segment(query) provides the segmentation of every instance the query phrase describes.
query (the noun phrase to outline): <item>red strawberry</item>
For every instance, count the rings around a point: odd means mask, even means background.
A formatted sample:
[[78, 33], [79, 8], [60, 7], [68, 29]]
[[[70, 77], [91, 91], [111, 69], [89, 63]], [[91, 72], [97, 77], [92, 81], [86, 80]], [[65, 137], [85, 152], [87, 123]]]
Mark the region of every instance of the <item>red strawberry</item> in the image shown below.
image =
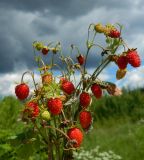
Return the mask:
[[136, 50], [131, 50], [129, 51], [128, 51], [127, 55], [128, 63], [132, 65], [134, 67], [139, 67], [141, 65], [141, 61], [139, 56]]
[[80, 112], [80, 113], [79, 117], [80, 123], [83, 129], [88, 129], [90, 126], [92, 122], [92, 117], [90, 112], [88, 111], [84, 111]]
[[95, 97], [98, 99], [102, 97], [102, 90], [100, 86], [96, 84], [93, 84], [91, 88], [91, 90]]
[[26, 83], [22, 83], [18, 85], [15, 87], [15, 93], [18, 99], [23, 100], [27, 98], [29, 94], [29, 89], [28, 85], [24, 84]]
[[68, 79], [64, 77], [60, 77], [60, 82], [58, 83], [62, 83], [61, 84], [68, 81]]
[[116, 29], [112, 29], [109, 34], [108, 36], [112, 38], [119, 38], [120, 36], [120, 32]]
[[38, 116], [39, 114], [39, 107], [37, 103], [35, 102], [31, 102], [33, 101], [29, 102], [26, 104], [26, 108], [27, 107], [24, 111], [24, 113], [28, 113], [28, 115], [30, 118], [34, 118]]
[[117, 64], [120, 70], [121, 68], [122, 70], [126, 68], [128, 63], [128, 61], [127, 57], [122, 55], [122, 56], [119, 57], [117, 61]]
[[90, 93], [84, 92], [83, 91], [80, 95], [80, 105], [85, 108], [89, 106], [91, 102], [91, 98], [89, 94]]
[[80, 65], [83, 65], [85, 61], [85, 60], [84, 56], [80, 54], [81, 55], [77, 56], [77, 59]]
[[42, 50], [42, 54], [45, 55], [48, 53], [49, 49], [46, 47], [45, 46]]
[[72, 82], [68, 81], [66, 81], [62, 83], [61, 88], [63, 91], [69, 95], [73, 93], [75, 90], [75, 88]]
[[48, 108], [53, 115], [57, 115], [61, 113], [63, 106], [62, 101], [58, 98], [50, 98], [47, 103]]
[[83, 135], [82, 131], [78, 128], [74, 127], [74, 128], [69, 129], [67, 133], [67, 134], [71, 141], [72, 139], [73, 143], [72, 142], [73, 146], [73, 147], [77, 148], [78, 146], [79, 148], [83, 140]]

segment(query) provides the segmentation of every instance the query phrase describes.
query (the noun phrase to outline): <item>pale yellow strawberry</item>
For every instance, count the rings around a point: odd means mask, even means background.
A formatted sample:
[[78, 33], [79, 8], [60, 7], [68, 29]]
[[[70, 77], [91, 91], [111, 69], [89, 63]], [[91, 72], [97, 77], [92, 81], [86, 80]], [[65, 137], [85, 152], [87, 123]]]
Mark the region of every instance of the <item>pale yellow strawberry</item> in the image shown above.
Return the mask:
[[94, 28], [95, 28], [95, 30], [99, 33], [104, 33], [105, 28], [106, 27], [99, 23], [97, 24], [96, 24]]
[[119, 80], [125, 77], [127, 70], [125, 69], [121, 70], [123, 69], [118, 69], [116, 73], [116, 77], [118, 81]]
[[52, 74], [48, 73], [43, 75], [42, 76], [42, 83], [45, 84], [50, 84], [51, 83], [53, 79]]
[[56, 97], [58, 98], [62, 101], [66, 101], [66, 96], [64, 95], [60, 95]]

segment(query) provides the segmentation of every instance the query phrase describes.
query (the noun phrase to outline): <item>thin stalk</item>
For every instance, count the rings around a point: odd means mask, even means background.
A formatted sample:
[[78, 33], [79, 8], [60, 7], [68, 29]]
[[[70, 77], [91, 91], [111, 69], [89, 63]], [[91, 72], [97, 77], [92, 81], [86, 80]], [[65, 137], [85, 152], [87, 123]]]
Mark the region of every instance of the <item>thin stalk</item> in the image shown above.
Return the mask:
[[91, 77], [92, 79], [94, 77], [96, 73], [101, 67], [104, 63], [106, 63], [107, 60], [108, 62], [108, 57], [103, 61], [102, 62], [96, 69], [93, 73]]
[[67, 119], [63, 110], [62, 108], [62, 114], [65, 122], [66, 120], [67, 122]]
[[84, 66], [84, 76], [85, 74], [86, 68], [87, 60], [90, 49], [91, 48], [88, 48], [86, 54]]
[[68, 138], [67, 134], [64, 133], [64, 132], [57, 128], [50, 126], [45, 126], [48, 128], [55, 130], [59, 132], [63, 135], [69, 140], [69, 136]]
[[35, 127], [39, 132], [42, 137], [44, 142], [47, 144], [48, 144], [48, 142], [44, 135], [42, 133], [40, 129], [34, 121], [33, 123]]
[[54, 64], [54, 53], [52, 56], [51, 63], [51, 67], [52, 65], [51, 70], [51, 74], [52, 72], [52, 68]]
[[30, 71], [25, 71], [27, 72], [24, 72], [21, 78], [21, 83], [24, 83], [23, 78], [24, 80], [24, 76], [27, 74], [30, 74], [32, 78], [34, 84], [35, 90], [37, 90], [36, 85], [36, 83], [34, 77], [34, 73]]
[[[99, 66], [99, 69], [96, 69], [96, 71], [93, 73], [93, 75], [91, 76], [91, 78], [93, 82], [93, 79], [95, 77], [95, 80], [105, 67], [110, 63], [110, 60], [109, 59], [106, 59], [105, 63], [103, 63]], [[88, 91], [91, 85], [91, 84], [88, 85], [87, 89], [86, 89]], [[102, 68], [101, 68], [102, 67]], [[100, 68], [101, 68], [101, 69]], [[100, 70], [99, 70], [100, 69]], [[98, 72], [98, 73], [97, 73]], [[96, 73], [97, 73], [97, 74]], [[96, 75], [95, 74], [96, 74]]]
[[64, 77], [65, 75], [65, 73], [62, 69], [58, 64], [54, 64], [54, 66], [56, 66], [61, 72]]
[[95, 75], [96, 79], [98, 76], [102, 71], [110, 62], [110, 61], [111, 60], [107, 61], [97, 74]]
[[[87, 46], [87, 50], [85, 59], [84, 68], [84, 75], [85, 77], [86, 67], [88, 55], [90, 50], [93, 45], [94, 40], [97, 32], [95, 32], [92, 40], [90, 43], [91, 45], [89, 47], [89, 32], [90, 26], [88, 30], [88, 35]], [[83, 76], [83, 78], [84, 78], [84, 77]]]
[[49, 138], [48, 151], [48, 160], [53, 160], [53, 145], [51, 141], [52, 140], [51, 137], [51, 131], [49, 131]]
[[[61, 156], [60, 158], [60, 144], [59, 141], [56, 145], [55, 143], [56, 149], [56, 154], [57, 152], [56, 158], [57, 156], [58, 160], [60, 160]], [[56, 118], [54, 116], [54, 124], [57, 129], [57, 127]], [[56, 132], [57, 142], [58, 140], [58, 135], [56, 129], [55, 132], [56, 130], [55, 134]]]

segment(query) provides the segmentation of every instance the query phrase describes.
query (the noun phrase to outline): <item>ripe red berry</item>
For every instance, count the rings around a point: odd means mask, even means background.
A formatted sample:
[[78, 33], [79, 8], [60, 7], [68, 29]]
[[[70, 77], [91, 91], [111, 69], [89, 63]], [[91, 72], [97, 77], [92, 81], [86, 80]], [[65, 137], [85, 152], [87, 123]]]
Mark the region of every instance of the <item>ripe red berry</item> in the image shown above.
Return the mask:
[[68, 81], [66, 81], [62, 83], [61, 88], [63, 91], [69, 95], [73, 93], [75, 90], [75, 88], [72, 82]]
[[18, 85], [15, 87], [15, 93], [18, 99], [23, 100], [27, 98], [29, 94], [29, 89], [28, 85], [24, 84], [26, 83], [22, 83]]
[[121, 68], [122, 70], [126, 68], [128, 63], [128, 61], [127, 57], [122, 55], [122, 56], [119, 57], [117, 61], [117, 64], [120, 70]]
[[77, 59], [80, 65], [83, 65], [85, 61], [85, 60], [84, 56], [80, 54], [81, 55], [77, 56]]
[[82, 92], [80, 95], [80, 105], [84, 108], [88, 107], [90, 105], [91, 101], [91, 95], [90, 97], [89, 93], [85, 92]]
[[131, 50], [129, 51], [128, 51], [127, 55], [128, 63], [132, 65], [134, 67], [139, 67], [141, 65], [141, 61], [139, 56], [136, 50]]
[[90, 126], [92, 122], [92, 117], [90, 112], [88, 111], [82, 111], [81, 113], [80, 111], [79, 117], [80, 123], [83, 129], [89, 129]]
[[100, 86], [96, 84], [94, 84], [91, 86], [91, 90], [95, 97], [98, 99], [102, 97], [102, 90]]
[[31, 102], [33, 101], [29, 102], [26, 104], [26, 110], [25, 108], [24, 113], [28, 113], [28, 115], [30, 118], [34, 118], [38, 116], [39, 114], [39, 107], [37, 103], [35, 102]]
[[108, 36], [112, 38], [119, 38], [120, 36], [120, 32], [116, 29], [112, 29], [109, 34]]
[[61, 84], [68, 81], [68, 79], [64, 77], [61, 77], [60, 80], [59, 84], [60, 82]]
[[49, 49], [46, 47], [45, 46], [42, 50], [42, 54], [45, 55], [48, 53]]
[[48, 108], [53, 115], [57, 115], [61, 113], [63, 106], [62, 101], [58, 98], [50, 98], [47, 103]]
[[83, 140], [83, 135], [82, 131], [78, 128], [74, 127], [74, 128], [69, 129], [67, 133], [67, 134], [70, 139], [70, 140], [74, 141], [71, 143], [73, 147], [77, 148], [78, 146], [79, 148]]

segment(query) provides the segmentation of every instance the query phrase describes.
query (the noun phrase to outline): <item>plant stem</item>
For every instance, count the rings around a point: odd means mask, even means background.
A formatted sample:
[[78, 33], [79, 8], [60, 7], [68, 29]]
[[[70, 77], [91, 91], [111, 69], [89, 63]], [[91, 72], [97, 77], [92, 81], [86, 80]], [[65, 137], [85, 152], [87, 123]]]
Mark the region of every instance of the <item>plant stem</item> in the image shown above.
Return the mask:
[[[58, 135], [56, 130], [55, 134], [56, 132], [57, 141], [58, 141], [55, 145], [56, 147], [56, 151], [57, 155], [55, 156], [59, 159], [57, 160], [60, 160], [60, 143], [58, 140]], [[56, 118], [54, 116], [54, 124], [57, 129], [57, 127]]]
[[33, 123], [35, 127], [39, 132], [43, 139], [46, 144], [48, 144], [48, 142], [44, 135], [42, 133], [40, 129], [40, 127], [39, 129], [37, 125], [34, 121]]
[[51, 142], [51, 132], [49, 130], [49, 137], [47, 138], [49, 138], [48, 151], [48, 160], [53, 160], [53, 146]]
[[97, 78], [98, 76], [102, 71], [110, 62], [110, 60], [108, 60], [100, 70], [96, 75], [95, 77]]
[[92, 73], [91, 79], [95, 76], [96, 72], [100, 69], [103, 64], [107, 62], [105, 61], [108, 61], [108, 56], [96, 69], [93, 74]]
[[64, 133], [64, 132], [57, 128], [50, 126], [45, 126], [48, 128], [55, 130], [59, 132], [63, 135], [69, 140], [69, 136], [68, 138], [67, 134]]
[[24, 76], [27, 74], [30, 74], [32, 78], [34, 84], [35, 90], [37, 90], [36, 85], [36, 83], [34, 77], [34, 73], [30, 71], [25, 71], [27, 72], [24, 72], [21, 78], [21, 83], [24, 83], [23, 78], [24, 80]]

